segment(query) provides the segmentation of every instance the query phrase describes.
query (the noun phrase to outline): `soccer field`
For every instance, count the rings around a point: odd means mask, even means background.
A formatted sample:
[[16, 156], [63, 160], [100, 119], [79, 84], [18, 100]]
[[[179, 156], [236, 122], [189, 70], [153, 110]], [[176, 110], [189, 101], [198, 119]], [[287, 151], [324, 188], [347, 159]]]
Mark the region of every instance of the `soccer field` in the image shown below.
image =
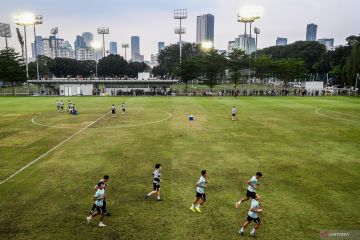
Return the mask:
[[[246, 181], [258, 171], [264, 173], [257, 191], [261, 197], [264, 211], [260, 216], [262, 225], [257, 233], [258, 239], [319, 239], [321, 230], [359, 230], [360, 222], [359, 196], [360, 192], [360, 98], [340, 97], [322, 98], [276, 97], [212, 98], [194, 97], [69, 97], [81, 113], [77, 116], [57, 112], [55, 104], [57, 99], [67, 102], [68, 98], [44, 97], [0, 97], [0, 182], [4, 180], [0, 186], [0, 239], [182, 239], [252, 239], [249, 235], [253, 222], [242, 238], [238, 233], [240, 226], [246, 219], [251, 201], [242, 203], [239, 209], [235, 209], [234, 203], [246, 194]], [[110, 175], [107, 204], [112, 217], [105, 217], [106, 228], [98, 228], [98, 217], [87, 225], [86, 216], [93, 203], [94, 185], [105, 174]], [[202, 209], [203, 213], [192, 213], [189, 208], [195, 196], [195, 185], [202, 169], [208, 170], [207, 202]], [[161, 203], [153, 198], [145, 200], [144, 195], [152, 189], [152, 172], [156, 162], [162, 163]], [[116, 119], [109, 113], [111, 104], [121, 105], [123, 101], [127, 102], [127, 113], [122, 115], [119, 108]], [[234, 104], [238, 108], [238, 121], [231, 121], [231, 108]], [[195, 115], [195, 121], [191, 122], [187, 119], [189, 114]], [[25, 166], [23, 170], [8, 178]]]

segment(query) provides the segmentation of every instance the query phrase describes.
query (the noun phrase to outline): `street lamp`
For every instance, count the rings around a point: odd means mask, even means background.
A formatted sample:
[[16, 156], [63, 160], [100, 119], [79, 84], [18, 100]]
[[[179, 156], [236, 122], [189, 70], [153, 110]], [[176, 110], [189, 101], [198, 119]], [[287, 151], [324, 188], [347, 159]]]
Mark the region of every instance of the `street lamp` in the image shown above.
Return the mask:
[[99, 27], [97, 31], [99, 33], [97, 34], [102, 34], [103, 36], [103, 57], [107, 56], [104, 54], [106, 54], [105, 47], [105, 34], [109, 34], [109, 28], [107, 27]]
[[124, 47], [125, 51], [125, 60], [127, 60], [127, 53], [126, 55], [127, 51], [126, 49], [129, 48], [129, 44], [127, 43], [123, 43], [122, 46], [123, 49]]
[[93, 50], [94, 48], [94, 54], [96, 65], [95, 77], [98, 77], [98, 69], [97, 67], [98, 63], [97, 52], [96, 54], [97, 50], [101, 49], [102, 45], [99, 41], [94, 41], [93, 43], [92, 41], [92, 45], [91, 43]]
[[28, 65], [27, 48], [27, 41], [26, 26], [30, 26], [35, 24], [36, 20], [35, 15], [31, 13], [25, 13], [15, 16], [15, 24], [19, 25], [24, 27], [25, 45], [25, 56], [26, 72], [27, 80], [29, 77]]

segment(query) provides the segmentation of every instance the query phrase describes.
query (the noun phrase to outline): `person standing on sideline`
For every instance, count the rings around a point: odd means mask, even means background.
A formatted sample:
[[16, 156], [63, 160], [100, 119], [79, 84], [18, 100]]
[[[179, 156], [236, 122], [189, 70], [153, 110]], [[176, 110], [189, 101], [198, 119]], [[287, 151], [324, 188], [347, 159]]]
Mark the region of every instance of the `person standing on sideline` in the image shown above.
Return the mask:
[[231, 111], [232, 113], [232, 121], [235, 121], [236, 119], [237, 110], [235, 106], [234, 105]]
[[121, 106], [122, 110], [122, 114], [125, 114], [126, 108], [126, 104], [123, 102]]
[[[207, 183], [206, 178], [207, 174], [206, 170], [202, 170], [201, 173], [201, 175], [197, 183], [196, 184], [196, 197], [190, 208], [191, 211], [193, 212], [197, 212], [201, 213], [201, 211], [200, 209], [205, 202], [206, 202], [206, 198], [205, 189], [207, 187]], [[198, 204], [195, 208], [195, 206], [198, 202]]]
[[145, 195], [145, 199], [146, 199], [153, 195], [157, 195], [157, 200], [160, 201], [160, 186], [161, 178], [160, 180], [161, 175], [160, 171], [161, 169], [161, 165], [162, 164], [158, 163], [156, 164], [155, 165], [155, 170], [153, 172], [153, 191], [152, 191]]
[[97, 184], [97, 188], [98, 188], [94, 196], [95, 203], [94, 201], [94, 203], [96, 207], [96, 211], [91, 214], [91, 215], [87, 217], [87, 222], [90, 223], [91, 219], [96, 216], [99, 215], [100, 215], [99, 227], [103, 227], [107, 226], [103, 223], [104, 217], [104, 213], [103, 204], [105, 197], [105, 190], [104, 188], [105, 184], [104, 182], [100, 182]]
[[116, 108], [114, 104], [112, 104], [111, 108], [112, 116], [115, 117], [116, 117]]
[[244, 236], [244, 231], [247, 226], [253, 221], [254, 221], [255, 225], [250, 234], [252, 237], [256, 238], [256, 231], [259, 229], [260, 225], [260, 219], [258, 215], [258, 213], [262, 213], [263, 209], [260, 206], [260, 202], [259, 204], [260, 198], [261, 197], [257, 194], [255, 197], [255, 199], [252, 199], [251, 204], [251, 206], [248, 212], [248, 216], [247, 219], [239, 231], [240, 236]]
[[247, 189], [246, 197], [243, 198], [239, 201], [235, 203], [235, 207], [238, 208], [242, 202], [249, 200], [249, 198], [251, 198], [255, 199], [256, 193], [256, 188], [261, 184], [258, 184], [258, 180], [262, 177], [262, 173], [261, 172], [257, 172], [256, 175], [251, 178], [247, 183], [249, 185]]

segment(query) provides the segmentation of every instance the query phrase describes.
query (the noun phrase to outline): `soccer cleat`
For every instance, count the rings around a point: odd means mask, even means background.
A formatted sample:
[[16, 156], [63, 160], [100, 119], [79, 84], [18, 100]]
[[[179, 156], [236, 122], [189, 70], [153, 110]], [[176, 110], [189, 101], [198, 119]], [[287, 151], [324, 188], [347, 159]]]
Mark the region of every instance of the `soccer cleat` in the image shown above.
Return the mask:
[[244, 236], [244, 232], [240, 230], [239, 233], [241, 236]]
[[111, 213], [110, 212], [106, 212], [105, 215], [106, 216], [111, 216]]
[[106, 225], [104, 223], [100, 222], [99, 223], [99, 227], [105, 227]]
[[236, 208], [240, 208], [239, 207], [241, 203], [242, 202], [238, 203], [240, 202], [236, 202], [235, 205]]
[[150, 198], [149, 197], [146, 193], [145, 198], [146, 199]]
[[195, 210], [200, 213], [201, 213], [201, 211], [199, 207], [195, 207]]
[[195, 213], [196, 212], [194, 208], [192, 207], [188, 208], [193, 212]]
[[255, 233], [251, 233], [250, 231], [250, 235], [254, 238], [256, 238], [256, 234]]
[[90, 223], [91, 219], [91, 216], [89, 216], [86, 218], [88, 223]]

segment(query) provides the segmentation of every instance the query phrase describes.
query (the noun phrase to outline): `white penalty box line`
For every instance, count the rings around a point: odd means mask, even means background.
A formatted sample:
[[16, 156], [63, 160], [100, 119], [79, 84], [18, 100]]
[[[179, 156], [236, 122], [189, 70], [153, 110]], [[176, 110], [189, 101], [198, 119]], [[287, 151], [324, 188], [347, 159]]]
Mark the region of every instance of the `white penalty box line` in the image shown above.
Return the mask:
[[112, 111], [109, 111], [94, 121], [78, 131], [61, 142], [54, 147], [38, 157], [11, 175], [5, 179], [0, 182], [0, 186], [1, 185], [5, 183], [23, 171], [32, 165], [46, 156], [58, 148], [63, 145], [67, 142], [93, 125], [102, 119], [110, 113]]

